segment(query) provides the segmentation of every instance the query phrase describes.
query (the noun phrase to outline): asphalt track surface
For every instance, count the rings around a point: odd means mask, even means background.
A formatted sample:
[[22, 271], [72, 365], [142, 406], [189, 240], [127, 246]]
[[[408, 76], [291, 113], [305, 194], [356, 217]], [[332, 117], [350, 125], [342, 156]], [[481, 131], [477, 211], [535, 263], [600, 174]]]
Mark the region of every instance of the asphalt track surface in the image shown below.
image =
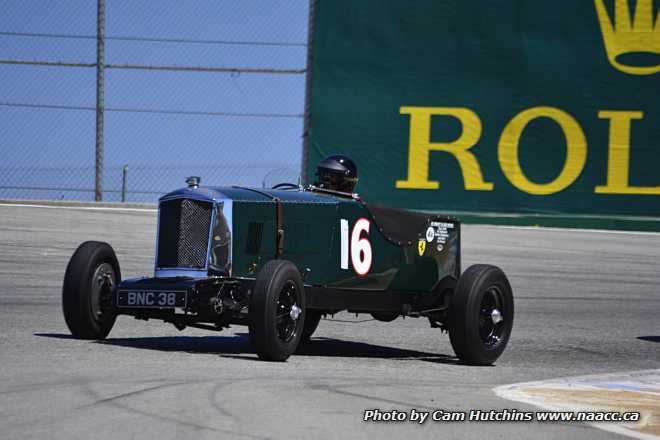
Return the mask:
[[608, 232], [463, 226], [463, 267], [479, 262], [495, 264], [506, 270], [514, 290], [516, 313], [512, 339], [495, 367], [471, 367], [457, 363], [447, 337], [420, 319], [399, 319], [390, 324], [367, 320], [369, 316], [335, 315], [336, 321], [322, 321], [309, 349], [283, 363], [259, 362], [250, 347], [245, 328], [235, 327], [219, 334], [190, 329], [180, 333], [172, 326], [156, 321], [144, 322], [121, 316], [106, 342], [72, 340], [63, 320], [60, 303], [61, 283], [68, 259], [79, 243], [91, 239], [108, 241], [117, 251], [124, 278], [152, 272], [155, 234], [155, 212], [0, 206], [0, 438], [13, 439], [222, 438], [401, 438], [612, 439], [620, 436], [578, 424], [500, 423], [364, 423], [362, 419], [365, 408], [409, 410], [529, 409], [533, 408], [498, 398], [491, 389], [498, 385], [568, 376], [659, 368], [660, 359], [660, 235]]

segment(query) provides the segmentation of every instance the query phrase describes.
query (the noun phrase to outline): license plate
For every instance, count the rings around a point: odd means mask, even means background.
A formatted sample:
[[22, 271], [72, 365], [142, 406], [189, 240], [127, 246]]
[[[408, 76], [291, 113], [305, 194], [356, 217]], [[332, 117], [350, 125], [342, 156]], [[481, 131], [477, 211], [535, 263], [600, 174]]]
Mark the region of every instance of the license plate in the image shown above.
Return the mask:
[[138, 290], [134, 291], [118, 291], [116, 302], [118, 307], [138, 307], [161, 308], [185, 308], [186, 304], [187, 296], [185, 291], [155, 291]]

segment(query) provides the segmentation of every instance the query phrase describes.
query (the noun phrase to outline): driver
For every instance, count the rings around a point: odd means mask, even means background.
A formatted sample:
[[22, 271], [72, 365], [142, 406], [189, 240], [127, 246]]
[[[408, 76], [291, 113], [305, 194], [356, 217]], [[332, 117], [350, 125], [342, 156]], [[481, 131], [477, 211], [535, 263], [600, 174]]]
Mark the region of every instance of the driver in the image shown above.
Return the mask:
[[317, 180], [314, 184], [316, 187], [350, 194], [354, 192], [355, 187], [358, 181], [358, 173], [356, 165], [349, 157], [342, 155], [331, 155], [318, 164], [316, 174]]

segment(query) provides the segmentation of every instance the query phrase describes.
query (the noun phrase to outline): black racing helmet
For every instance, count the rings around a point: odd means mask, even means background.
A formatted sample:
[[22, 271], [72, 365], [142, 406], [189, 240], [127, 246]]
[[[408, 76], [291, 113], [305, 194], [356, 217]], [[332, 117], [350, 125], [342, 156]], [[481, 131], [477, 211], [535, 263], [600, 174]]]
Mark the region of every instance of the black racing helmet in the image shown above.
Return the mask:
[[353, 161], [348, 157], [343, 155], [331, 155], [318, 164], [316, 173], [317, 179], [315, 186], [326, 189], [348, 193], [353, 193], [358, 180], [358, 172], [357, 167]]

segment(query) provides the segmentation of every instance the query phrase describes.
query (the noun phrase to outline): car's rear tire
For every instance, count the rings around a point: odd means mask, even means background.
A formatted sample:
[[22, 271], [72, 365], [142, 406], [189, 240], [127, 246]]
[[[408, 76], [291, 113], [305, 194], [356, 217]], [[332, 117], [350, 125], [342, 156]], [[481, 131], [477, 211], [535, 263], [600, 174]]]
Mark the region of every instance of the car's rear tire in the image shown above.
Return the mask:
[[259, 358], [271, 361], [285, 361], [296, 349], [302, 336], [305, 322], [305, 291], [299, 271], [293, 263], [285, 260], [271, 260], [264, 265], [257, 275], [254, 288], [250, 300], [248, 319], [250, 339]]
[[459, 359], [467, 364], [478, 365], [489, 365], [495, 362], [505, 349], [510, 336], [514, 315], [514, 305], [512, 291], [507, 278], [503, 271], [497, 267], [489, 265], [475, 265], [470, 267], [463, 273], [458, 282], [451, 303], [449, 317], [449, 335], [452, 346]]
[[64, 278], [62, 294], [62, 302], [64, 317], [67, 325], [73, 336], [82, 339], [105, 339], [115, 323], [116, 317], [112, 305], [112, 290], [121, 280], [120, 268], [114, 251], [111, 246], [106, 243], [94, 241], [87, 241], [79, 246], [69, 261]]

